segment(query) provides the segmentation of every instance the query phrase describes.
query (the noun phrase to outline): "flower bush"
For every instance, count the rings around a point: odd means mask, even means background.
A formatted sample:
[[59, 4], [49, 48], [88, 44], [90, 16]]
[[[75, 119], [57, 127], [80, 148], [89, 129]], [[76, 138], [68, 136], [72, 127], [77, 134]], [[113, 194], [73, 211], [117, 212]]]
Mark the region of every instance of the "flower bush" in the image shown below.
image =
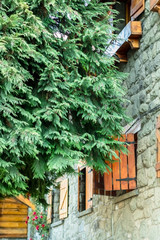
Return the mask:
[[[28, 215], [30, 216], [27, 216], [26, 224], [30, 224], [34, 227], [35, 231], [37, 231], [41, 237], [41, 239], [43, 239], [47, 238], [47, 237], [49, 233], [49, 224], [47, 224], [47, 218], [46, 213], [41, 211], [37, 209], [35, 210], [37, 211], [33, 211]], [[33, 240], [33, 238], [29, 239], [32, 240]]]

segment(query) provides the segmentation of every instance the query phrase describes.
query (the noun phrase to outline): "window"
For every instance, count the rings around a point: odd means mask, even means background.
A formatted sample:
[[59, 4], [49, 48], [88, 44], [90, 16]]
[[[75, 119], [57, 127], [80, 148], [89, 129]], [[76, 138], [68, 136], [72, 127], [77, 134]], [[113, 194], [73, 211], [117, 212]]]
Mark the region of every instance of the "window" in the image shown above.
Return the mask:
[[104, 187], [104, 179], [103, 175], [102, 175], [91, 168], [82, 166], [83, 167], [79, 167], [78, 173], [79, 171], [78, 182], [78, 210], [81, 212], [88, 209], [92, 207], [92, 200], [93, 194], [99, 194], [103, 195], [105, 194]]
[[[136, 188], [136, 173], [137, 169], [136, 168], [137, 164], [136, 160], [137, 160], [136, 152], [137, 146], [137, 134], [129, 133], [130, 134], [122, 135], [122, 136], [120, 140], [126, 142], [126, 147], [128, 150], [128, 155], [126, 155], [121, 152], [119, 156], [120, 157], [120, 161], [114, 162], [113, 164], [109, 163], [110, 168], [111, 166], [112, 172], [106, 173], [104, 173], [104, 187], [106, 191], [107, 191], [109, 195], [114, 195], [114, 196], [122, 194], [126, 192], [127, 191], [132, 190]], [[112, 159], [115, 160], [117, 159]]]
[[49, 205], [47, 209], [47, 222], [49, 223], [56, 222], [67, 217], [68, 215], [68, 179], [64, 179], [60, 181], [58, 186], [49, 192], [48, 196], [47, 197], [47, 202]]
[[[112, 170], [112, 172], [101, 174], [96, 172], [95, 170], [88, 167], [79, 167], [78, 188], [78, 209], [80, 212], [88, 209], [92, 207], [92, 200], [93, 194], [112, 196], [119, 196], [123, 194], [136, 188], [136, 176], [137, 168], [136, 170], [137, 162], [137, 133], [129, 133], [124, 135], [118, 140], [126, 142], [126, 147], [129, 152], [127, 156], [121, 152], [119, 158], [120, 156], [121, 161], [117, 160], [116, 162], [112, 163], [108, 163]], [[139, 129], [139, 125], [137, 125], [135, 131], [135, 132]], [[115, 160], [117, 159], [112, 159]]]

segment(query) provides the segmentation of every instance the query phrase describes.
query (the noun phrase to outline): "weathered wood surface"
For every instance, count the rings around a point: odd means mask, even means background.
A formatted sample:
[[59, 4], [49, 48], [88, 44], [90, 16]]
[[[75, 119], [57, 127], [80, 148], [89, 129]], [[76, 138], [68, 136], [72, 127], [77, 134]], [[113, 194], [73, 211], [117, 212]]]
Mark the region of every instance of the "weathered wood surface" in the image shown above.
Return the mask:
[[27, 225], [25, 222], [27, 218], [28, 211], [28, 207], [20, 201], [15, 198], [7, 198], [5, 199], [1, 199], [0, 202], [0, 238], [26, 238], [27, 236]]

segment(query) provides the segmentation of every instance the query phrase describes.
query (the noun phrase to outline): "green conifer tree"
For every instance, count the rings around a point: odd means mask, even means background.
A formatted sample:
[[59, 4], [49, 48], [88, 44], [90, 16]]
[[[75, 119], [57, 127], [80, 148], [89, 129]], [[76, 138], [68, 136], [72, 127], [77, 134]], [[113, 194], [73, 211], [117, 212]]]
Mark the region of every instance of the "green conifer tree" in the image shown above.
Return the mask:
[[81, 159], [85, 159], [88, 164], [103, 172], [106, 168], [105, 159], [112, 160], [112, 156], [115, 155], [115, 149], [121, 149], [120, 144], [114, 140], [114, 136], [120, 136], [122, 129], [122, 120], [126, 119], [123, 107], [124, 97], [122, 82], [124, 75], [117, 70], [114, 59], [105, 54], [106, 48], [115, 35], [111, 34], [114, 30], [111, 21], [114, 15], [109, 14], [110, 10], [109, 5], [98, 0], [85, 1], [81, 0], [2, 0], [0, 7], [0, 195], [5, 197], [12, 195], [30, 193], [42, 202], [49, 185], [59, 176], [65, 173], [72, 172], [75, 164]]

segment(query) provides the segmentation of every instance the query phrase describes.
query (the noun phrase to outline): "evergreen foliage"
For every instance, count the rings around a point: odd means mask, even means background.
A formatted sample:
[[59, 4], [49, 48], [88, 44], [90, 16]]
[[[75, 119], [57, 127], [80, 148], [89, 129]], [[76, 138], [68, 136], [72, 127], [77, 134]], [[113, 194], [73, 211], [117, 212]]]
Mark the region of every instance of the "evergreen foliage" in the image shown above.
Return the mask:
[[42, 202], [49, 185], [60, 175], [73, 171], [74, 164], [81, 159], [85, 159], [87, 163], [102, 171], [106, 168], [105, 159], [112, 161], [112, 155], [115, 155], [114, 149], [121, 149], [120, 143], [114, 140], [112, 136], [120, 136], [122, 129], [122, 120], [126, 119], [123, 107], [124, 97], [122, 82], [124, 75], [118, 71], [114, 64], [115, 60], [105, 55], [106, 48], [113, 35], [113, 27], [110, 23], [112, 15], [107, 13], [111, 10], [107, 4], [96, 0], [89, 1], [75, 0], [2, 0], [0, 7], [0, 132], [0, 196], [6, 196], [30, 193]]

